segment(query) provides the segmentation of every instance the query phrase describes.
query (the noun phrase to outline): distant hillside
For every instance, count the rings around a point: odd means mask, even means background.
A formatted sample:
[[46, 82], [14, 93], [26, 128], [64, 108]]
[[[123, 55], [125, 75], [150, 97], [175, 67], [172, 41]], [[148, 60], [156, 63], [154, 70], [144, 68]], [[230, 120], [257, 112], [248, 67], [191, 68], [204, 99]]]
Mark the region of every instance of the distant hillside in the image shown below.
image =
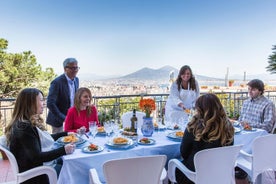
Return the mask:
[[[77, 76], [82, 80], [115, 80], [130, 80], [137, 81], [135, 80], [144, 81], [150, 80], [153, 81], [164, 81], [168, 82], [170, 78], [170, 76], [173, 72], [174, 78], [176, 80], [179, 70], [173, 67], [167, 65], [158, 69], [153, 69], [146, 67], [134, 72], [127, 75], [121, 76], [103, 76], [92, 74], [81, 74]], [[275, 80], [275, 75], [267, 74], [258, 74], [254, 75], [247, 75], [245, 79], [250, 80], [254, 78], [258, 78], [263, 80], [265, 82], [271, 80]], [[206, 83], [206, 81], [211, 81], [209, 82], [215, 81], [224, 83], [225, 78], [216, 78], [200, 75], [195, 75], [196, 79], [200, 82], [202, 82]], [[237, 81], [239, 80], [242, 81], [244, 76], [240, 75], [231, 75], [230, 74], [229, 79], [233, 79]]]
[[[179, 70], [173, 67], [169, 66], [165, 66], [159, 69], [153, 69], [145, 67], [133, 73], [120, 77], [119, 78], [119, 79], [132, 80], [134, 79], [139, 80], [164, 80], [168, 81], [170, 79], [170, 75], [173, 71], [174, 77], [174, 79], [176, 79], [178, 75]], [[195, 75], [196, 79], [199, 80], [225, 80], [223, 79], [214, 78], [200, 75]]]
[[170, 66], [165, 66], [159, 69], [154, 69], [148, 68], [146, 67], [139, 70], [130, 74], [121, 77], [118, 79], [131, 79], [148, 80], [160, 80], [169, 79], [169, 75], [171, 71], [177, 71], [176, 69]]

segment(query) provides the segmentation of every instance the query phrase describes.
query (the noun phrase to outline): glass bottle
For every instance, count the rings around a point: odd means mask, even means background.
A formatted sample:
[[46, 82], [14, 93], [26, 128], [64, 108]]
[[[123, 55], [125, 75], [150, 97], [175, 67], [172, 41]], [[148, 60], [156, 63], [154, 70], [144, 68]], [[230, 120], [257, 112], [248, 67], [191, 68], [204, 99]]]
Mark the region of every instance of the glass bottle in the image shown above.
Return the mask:
[[137, 133], [137, 122], [136, 111], [137, 110], [133, 109], [133, 114], [130, 120], [131, 122], [131, 131]]

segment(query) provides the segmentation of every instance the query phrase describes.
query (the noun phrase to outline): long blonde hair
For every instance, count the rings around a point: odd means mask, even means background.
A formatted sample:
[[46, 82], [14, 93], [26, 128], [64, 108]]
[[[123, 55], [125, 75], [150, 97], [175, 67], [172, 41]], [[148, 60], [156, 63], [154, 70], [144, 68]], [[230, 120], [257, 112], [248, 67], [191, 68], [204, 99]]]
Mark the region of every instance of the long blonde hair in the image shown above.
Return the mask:
[[[78, 89], [75, 95], [74, 100], [74, 105], [78, 113], [79, 116], [80, 114], [80, 109], [81, 101], [81, 97], [84, 92], [87, 92], [90, 98], [90, 102], [91, 104], [92, 96], [91, 92], [88, 88], [82, 87]], [[88, 107], [87, 105], [86, 112], [87, 117], [89, 117], [92, 112], [91, 107], [91, 105], [89, 105]]]
[[223, 146], [228, 145], [232, 143], [234, 138], [234, 129], [225, 112], [221, 103], [219, 99], [216, 95], [210, 93], [200, 96], [197, 100], [195, 106], [197, 112], [196, 114], [188, 125], [187, 128], [189, 132], [193, 132], [196, 141], [202, 140], [208, 142], [219, 140]]
[[41, 93], [43, 97], [43, 93], [39, 90], [35, 88], [24, 88], [18, 95], [16, 99], [16, 100], [12, 115], [12, 118], [5, 130], [5, 134], [7, 139], [7, 142], [9, 145], [11, 133], [13, 125], [20, 121], [21, 122], [29, 122], [34, 126], [39, 128], [43, 130], [46, 130], [43, 118], [38, 114], [37, 113], [37, 96]]

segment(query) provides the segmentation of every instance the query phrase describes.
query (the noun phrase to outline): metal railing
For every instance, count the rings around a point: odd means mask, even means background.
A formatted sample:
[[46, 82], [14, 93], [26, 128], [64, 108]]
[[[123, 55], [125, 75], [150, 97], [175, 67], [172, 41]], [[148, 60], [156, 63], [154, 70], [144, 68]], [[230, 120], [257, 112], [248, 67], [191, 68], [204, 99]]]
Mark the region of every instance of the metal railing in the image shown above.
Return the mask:
[[[97, 107], [99, 114], [102, 118], [106, 118], [103, 116], [111, 116], [112, 119], [119, 118], [124, 112], [131, 111], [135, 108], [135, 109], [139, 109], [138, 105], [141, 97], [149, 97], [155, 99], [156, 103], [156, 107], [155, 116], [163, 116], [164, 112], [165, 104], [169, 94], [140, 94], [138, 95], [125, 95], [103, 96], [93, 96], [92, 101]], [[214, 92], [219, 98], [224, 107], [227, 114], [231, 117], [238, 117], [244, 100], [249, 97], [247, 92]], [[11, 116], [15, 99], [0, 99], [1, 107], [0, 105], [1, 121], [0, 134], [1, 136], [1, 131], [7, 124], [11, 120]], [[276, 91], [266, 91], [264, 95], [275, 103], [276, 101]], [[49, 109], [45, 108], [46, 109], [44, 112], [43, 117], [45, 120]], [[204, 92], [200, 94], [205, 94]]]

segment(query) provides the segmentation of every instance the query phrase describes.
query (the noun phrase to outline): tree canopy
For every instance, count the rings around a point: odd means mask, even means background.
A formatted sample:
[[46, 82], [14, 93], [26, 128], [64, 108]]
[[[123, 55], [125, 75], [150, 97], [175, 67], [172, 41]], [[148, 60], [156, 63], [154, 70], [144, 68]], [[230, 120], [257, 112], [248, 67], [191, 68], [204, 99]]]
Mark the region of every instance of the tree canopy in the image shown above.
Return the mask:
[[57, 76], [54, 72], [53, 68], [47, 68], [43, 72], [41, 65], [37, 63], [36, 57], [32, 53], [31, 51], [24, 51], [21, 53], [9, 53], [6, 51], [8, 47], [8, 41], [0, 37], [0, 98], [16, 97], [20, 90], [27, 87], [34, 87], [39, 89], [43, 92], [45, 96], [47, 95], [49, 86], [51, 81]]
[[268, 64], [270, 64], [266, 67], [267, 71], [268, 71], [272, 74], [275, 74], [276, 72], [276, 45], [274, 45], [272, 49], [272, 53], [273, 54], [269, 55], [268, 60]]

